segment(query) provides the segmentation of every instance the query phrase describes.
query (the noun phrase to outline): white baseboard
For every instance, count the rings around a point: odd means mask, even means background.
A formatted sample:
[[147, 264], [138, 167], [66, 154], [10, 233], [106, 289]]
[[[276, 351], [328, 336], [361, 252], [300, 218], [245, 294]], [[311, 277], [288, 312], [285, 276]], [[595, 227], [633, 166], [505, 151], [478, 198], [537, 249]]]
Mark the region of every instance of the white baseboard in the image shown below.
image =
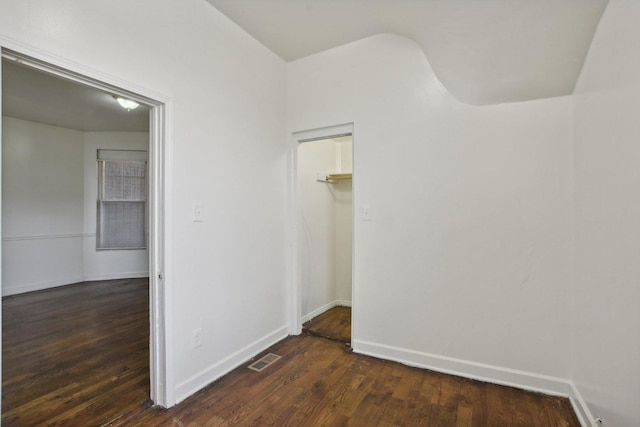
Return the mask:
[[318, 308], [307, 314], [302, 317], [302, 322], [303, 324], [331, 309], [338, 306], [351, 307], [351, 301], [341, 300], [335, 300]]
[[17, 286], [8, 286], [3, 282], [2, 296], [7, 296], [42, 290], [57, 287], [78, 283], [83, 281], [83, 276], [72, 276], [74, 277], [63, 278], [45, 282], [33, 283]]
[[576, 386], [573, 382], [570, 382], [571, 389], [569, 397], [574, 410], [580, 422], [582, 427], [591, 427], [593, 424], [594, 417], [590, 411], [586, 403], [579, 392]]
[[567, 397], [571, 396], [571, 385], [569, 381], [564, 379], [496, 366], [427, 353], [358, 340], [353, 340], [352, 347], [354, 352], [379, 358], [395, 361], [407, 365], [496, 384], [514, 387], [521, 389], [557, 396]]
[[177, 385], [175, 392], [176, 400], [176, 404], [180, 402], [237, 367], [246, 362], [259, 353], [288, 336], [289, 326], [284, 326], [252, 343], [226, 358], [194, 375]]
[[116, 273], [98, 274], [94, 274], [84, 275], [82, 282], [83, 281], [91, 281], [112, 280], [134, 278], [144, 278], [149, 276], [149, 271], [137, 271], [133, 272], [122, 272]]

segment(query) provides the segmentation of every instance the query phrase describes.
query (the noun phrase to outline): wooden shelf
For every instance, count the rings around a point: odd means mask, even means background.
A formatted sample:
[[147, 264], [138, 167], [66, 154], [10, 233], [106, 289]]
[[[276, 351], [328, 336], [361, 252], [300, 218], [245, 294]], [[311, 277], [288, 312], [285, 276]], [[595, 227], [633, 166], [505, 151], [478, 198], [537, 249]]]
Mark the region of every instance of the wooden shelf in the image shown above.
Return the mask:
[[330, 174], [326, 175], [326, 180], [329, 181], [349, 180], [353, 179], [352, 178], [352, 174], [350, 173], [342, 173], [338, 174]]

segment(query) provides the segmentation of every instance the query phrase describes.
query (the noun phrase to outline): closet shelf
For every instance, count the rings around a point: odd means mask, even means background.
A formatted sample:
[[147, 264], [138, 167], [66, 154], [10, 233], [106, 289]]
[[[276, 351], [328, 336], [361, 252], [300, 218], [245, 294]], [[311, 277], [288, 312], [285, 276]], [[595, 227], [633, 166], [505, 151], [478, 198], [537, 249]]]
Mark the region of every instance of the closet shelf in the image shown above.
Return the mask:
[[335, 174], [327, 174], [325, 179], [327, 181], [352, 180], [352, 173], [337, 173]]

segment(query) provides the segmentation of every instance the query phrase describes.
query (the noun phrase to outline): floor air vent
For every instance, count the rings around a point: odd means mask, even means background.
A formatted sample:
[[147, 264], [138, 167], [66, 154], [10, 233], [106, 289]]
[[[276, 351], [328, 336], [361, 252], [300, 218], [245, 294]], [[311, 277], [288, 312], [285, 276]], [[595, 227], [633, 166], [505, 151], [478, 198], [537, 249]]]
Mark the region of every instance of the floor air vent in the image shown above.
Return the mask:
[[270, 365], [282, 357], [272, 353], [270, 353], [248, 366], [248, 368], [258, 372], [260, 372]]

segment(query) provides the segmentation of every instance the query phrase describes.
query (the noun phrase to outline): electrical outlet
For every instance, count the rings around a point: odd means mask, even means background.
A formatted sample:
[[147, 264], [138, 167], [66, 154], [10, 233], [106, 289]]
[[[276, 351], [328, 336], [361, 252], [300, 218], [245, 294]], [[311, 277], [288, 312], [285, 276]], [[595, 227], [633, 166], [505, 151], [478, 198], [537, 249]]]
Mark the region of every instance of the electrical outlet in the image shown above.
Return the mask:
[[201, 346], [202, 346], [202, 330], [201, 328], [197, 328], [192, 331], [192, 348], [195, 349]]

